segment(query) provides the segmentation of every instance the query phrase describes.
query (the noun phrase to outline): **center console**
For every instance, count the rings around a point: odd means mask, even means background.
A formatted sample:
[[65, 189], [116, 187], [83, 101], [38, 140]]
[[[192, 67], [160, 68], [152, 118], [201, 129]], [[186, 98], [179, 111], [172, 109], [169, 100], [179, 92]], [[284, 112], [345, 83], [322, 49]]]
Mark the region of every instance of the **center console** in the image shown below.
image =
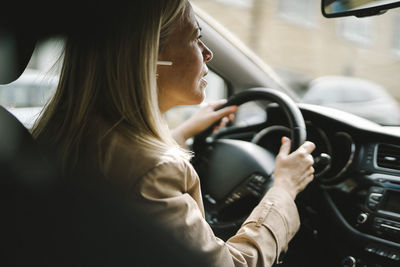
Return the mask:
[[[358, 158], [357, 173], [353, 177], [334, 189], [328, 189], [326, 196], [327, 201], [336, 218], [336, 227], [341, 227], [344, 231], [344, 240], [348, 243], [340, 244], [347, 249], [343, 249], [344, 266], [400, 266], [400, 154], [400, 150], [393, 154], [391, 149], [389, 154], [382, 150], [386, 146], [374, 144], [360, 148]], [[348, 256], [352, 256], [356, 261], [357, 265], [346, 264], [352, 260]]]
[[360, 224], [366, 224], [365, 227], [375, 235], [395, 242], [400, 243], [400, 190], [387, 189], [383, 187], [374, 186], [369, 189], [365, 204], [366, 209], [365, 212], [360, 213], [356, 221]]
[[[369, 189], [363, 206], [356, 219], [355, 228], [364, 233], [395, 243], [400, 243], [400, 190], [393, 189], [380, 186], [371, 186]], [[389, 246], [380, 245], [379, 243], [370, 242], [365, 247], [365, 252], [387, 258], [400, 263], [400, 250]]]

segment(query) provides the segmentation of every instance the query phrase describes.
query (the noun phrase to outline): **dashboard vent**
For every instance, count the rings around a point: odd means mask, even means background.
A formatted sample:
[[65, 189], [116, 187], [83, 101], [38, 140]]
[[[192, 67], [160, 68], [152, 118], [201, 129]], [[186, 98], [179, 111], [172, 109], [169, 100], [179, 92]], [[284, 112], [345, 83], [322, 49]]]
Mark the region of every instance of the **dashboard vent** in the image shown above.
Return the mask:
[[398, 146], [388, 145], [384, 144], [380, 144], [378, 145], [377, 158], [377, 165], [380, 167], [392, 169], [396, 170], [400, 170], [400, 147]]

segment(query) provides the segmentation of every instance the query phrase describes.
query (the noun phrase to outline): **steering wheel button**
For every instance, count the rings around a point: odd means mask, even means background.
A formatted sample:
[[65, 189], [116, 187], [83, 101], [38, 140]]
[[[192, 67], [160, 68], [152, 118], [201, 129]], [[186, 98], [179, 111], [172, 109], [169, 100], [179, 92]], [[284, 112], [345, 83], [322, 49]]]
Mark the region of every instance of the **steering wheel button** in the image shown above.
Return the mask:
[[255, 175], [251, 178], [254, 178], [251, 180], [254, 180], [260, 184], [264, 184], [266, 181], [265, 177], [264, 177], [261, 175]]
[[229, 197], [228, 197], [225, 202], [227, 204], [229, 204], [233, 202], [235, 200], [233, 198]]
[[260, 192], [259, 192], [255, 190], [250, 187], [248, 187], [249, 192], [253, 195], [253, 196], [258, 197], [261, 195]]
[[240, 194], [236, 193], [235, 192], [232, 196], [233, 200], [234, 198], [235, 200], [240, 198]]
[[216, 204], [216, 200], [213, 198], [208, 194], [204, 195], [204, 198], [207, 199], [208, 202], [214, 205]]

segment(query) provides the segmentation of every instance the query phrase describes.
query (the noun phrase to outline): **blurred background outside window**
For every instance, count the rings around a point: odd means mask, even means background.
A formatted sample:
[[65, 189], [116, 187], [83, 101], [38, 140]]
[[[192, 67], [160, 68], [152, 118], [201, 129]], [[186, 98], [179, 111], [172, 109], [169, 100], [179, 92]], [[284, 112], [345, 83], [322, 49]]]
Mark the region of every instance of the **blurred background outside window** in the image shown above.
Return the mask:
[[[326, 100], [318, 104], [338, 108], [355, 114], [385, 125], [400, 125], [400, 75], [400, 9], [393, 9], [381, 16], [363, 18], [347, 17], [331, 19], [324, 18], [321, 13], [321, 0], [248, 0], [246, 8], [236, 5], [237, 0], [191, 0], [194, 4], [208, 13], [235, 35], [251, 49], [265, 62], [272, 67], [304, 102], [328, 95], [331, 101]], [[314, 90], [308, 94], [307, 98], [303, 99], [304, 95], [315, 85], [314, 79], [328, 77], [336, 80], [319, 84], [320, 88], [325, 86], [330, 88]], [[385, 102], [391, 109], [389, 113], [381, 114], [379, 118], [365, 115], [367, 110], [378, 114]], [[235, 23], [234, 18], [241, 18], [241, 23]], [[364, 82], [361, 84], [353, 83], [355, 81]], [[344, 104], [338, 102], [339, 98]], [[383, 118], [389, 116], [393, 119]], [[364, 86], [367, 82], [371, 85]], [[366, 99], [367, 94], [370, 98]]]
[[[314, 80], [328, 76], [337, 80], [330, 84], [326, 83], [319, 85], [328, 87], [332, 102], [338, 103], [338, 99], [358, 107], [351, 112], [364, 116], [359, 110], [371, 108], [370, 103], [380, 102], [375, 99], [364, 100], [366, 95], [383, 95], [378, 93], [362, 93], [364, 89], [344, 78], [355, 78], [376, 85], [371, 87], [384, 91], [393, 102], [393, 110], [380, 116], [400, 117], [400, 112], [397, 106], [400, 98], [400, 9], [389, 10], [385, 15], [361, 19], [350, 17], [331, 19], [324, 18], [321, 13], [320, 0], [191, 0], [192, 3], [213, 17], [252, 50], [265, 62], [270, 65], [304, 102], [319, 98], [318, 94], [328, 89], [309, 90], [315, 85]], [[0, 104], [16, 114], [22, 109], [32, 109], [32, 122], [40, 109], [55, 89], [54, 83], [48, 81], [43, 84], [47, 77], [56, 81], [60, 64], [53, 67], [57, 59], [55, 51], [61, 51], [62, 41], [53, 39], [39, 44], [26, 72], [14, 84], [0, 87]], [[206, 101], [228, 97], [227, 82], [211, 71], [207, 78], [209, 83]], [[178, 107], [168, 112], [165, 116], [172, 128], [192, 114], [199, 106]], [[24, 85], [26, 89], [18, 89], [11, 93], [10, 88], [24, 83], [24, 79], [31, 79], [31, 87]], [[385, 122], [382, 118], [374, 119], [377, 123], [400, 125], [400, 121]], [[27, 78], [35, 72], [38, 78]], [[333, 105], [325, 101], [322, 105]], [[42, 88], [37, 90], [38, 82]], [[348, 111], [343, 104], [342, 109]], [[310, 96], [314, 91], [316, 95]], [[29, 127], [31, 122], [25, 124]], [[38, 95], [34, 96], [35, 91]]]

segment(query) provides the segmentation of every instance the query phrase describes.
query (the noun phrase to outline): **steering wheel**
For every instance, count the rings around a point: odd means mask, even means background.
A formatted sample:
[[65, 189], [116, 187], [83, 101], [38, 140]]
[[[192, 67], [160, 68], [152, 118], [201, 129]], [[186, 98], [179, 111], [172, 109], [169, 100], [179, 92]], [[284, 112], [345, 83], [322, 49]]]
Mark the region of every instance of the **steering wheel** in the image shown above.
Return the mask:
[[[196, 156], [193, 160], [193, 164], [200, 177], [206, 214], [206, 219], [215, 231], [223, 233], [240, 226], [260, 200], [272, 184], [273, 180], [272, 176], [275, 164], [275, 155], [270, 151], [254, 143], [239, 140], [216, 138], [212, 135], [212, 126], [194, 138], [193, 147]], [[303, 117], [295, 102], [285, 94], [277, 90], [265, 88], [253, 88], [234, 95], [223, 105], [217, 109], [232, 105], [240, 105], [250, 101], [265, 100], [277, 103], [282, 109], [288, 119], [291, 142], [291, 151], [295, 150], [306, 141], [306, 129]]]

